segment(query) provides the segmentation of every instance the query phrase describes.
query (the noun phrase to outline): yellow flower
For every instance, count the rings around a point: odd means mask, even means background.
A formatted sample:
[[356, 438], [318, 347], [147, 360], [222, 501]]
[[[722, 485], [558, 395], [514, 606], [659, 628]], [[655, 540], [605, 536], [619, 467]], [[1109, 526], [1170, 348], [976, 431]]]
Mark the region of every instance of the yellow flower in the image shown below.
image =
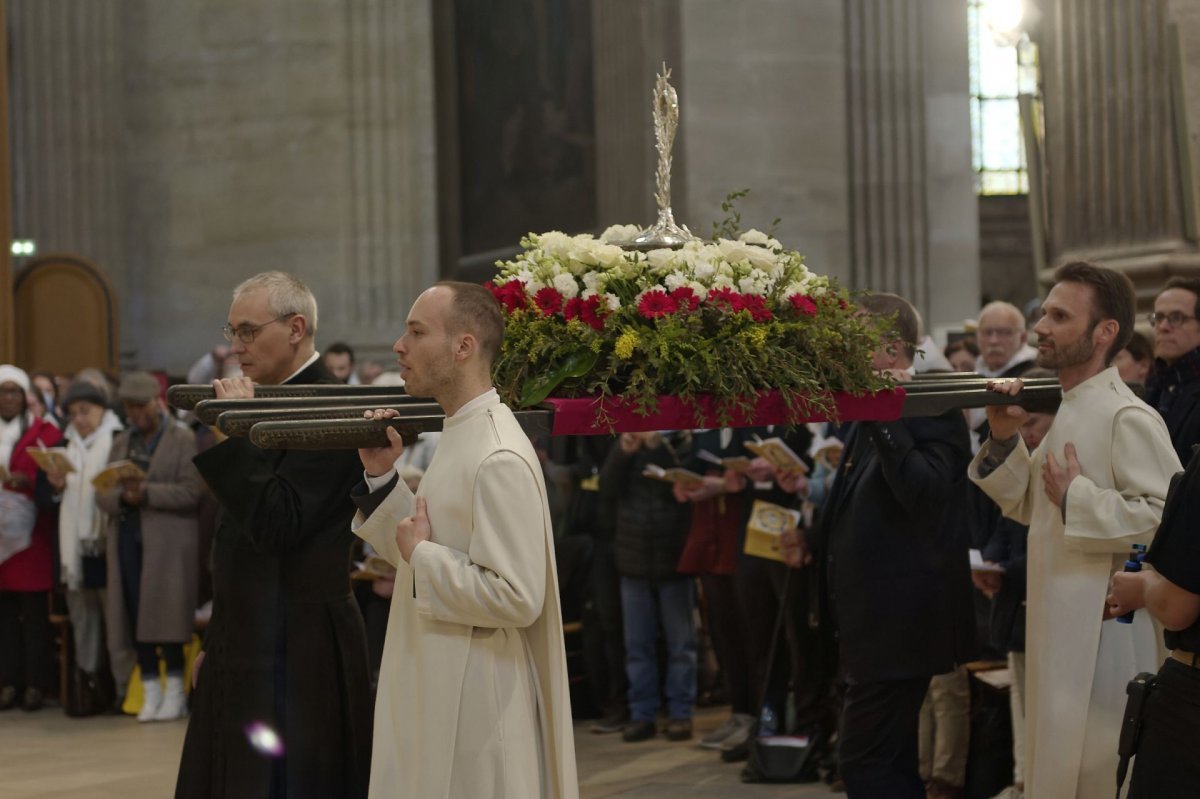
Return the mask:
[[767, 337], [767, 331], [765, 327], [760, 326], [756, 326], [747, 331], [745, 335], [754, 349], [762, 349], [766, 343]]
[[638, 338], [637, 333], [631, 330], [627, 330], [618, 337], [615, 343], [614, 350], [617, 357], [623, 360], [627, 360], [631, 358], [638, 343]]

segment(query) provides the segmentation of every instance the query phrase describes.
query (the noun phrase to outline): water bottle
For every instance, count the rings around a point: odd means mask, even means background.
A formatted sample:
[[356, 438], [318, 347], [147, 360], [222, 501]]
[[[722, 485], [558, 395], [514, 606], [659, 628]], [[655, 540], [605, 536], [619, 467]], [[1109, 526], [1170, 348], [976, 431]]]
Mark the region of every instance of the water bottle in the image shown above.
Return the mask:
[[[1129, 558], [1125, 562], [1123, 571], [1128, 572], [1140, 572], [1142, 568], [1142, 562], [1145, 556], [1147, 547], [1143, 544], [1133, 544]], [[1116, 622], [1127, 624], [1132, 623], [1134, 618], [1134, 610], [1116, 618]]]
[[767, 737], [775, 735], [776, 731], [776, 717], [774, 712], [769, 705], [764, 705], [760, 714], [758, 734], [761, 737]]

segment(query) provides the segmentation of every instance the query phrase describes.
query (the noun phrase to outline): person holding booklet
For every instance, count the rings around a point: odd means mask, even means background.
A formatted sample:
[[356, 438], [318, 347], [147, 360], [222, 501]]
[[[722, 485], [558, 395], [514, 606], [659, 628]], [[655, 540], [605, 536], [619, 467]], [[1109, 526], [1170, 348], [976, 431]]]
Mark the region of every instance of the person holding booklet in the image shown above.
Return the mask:
[[56, 445], [62, 437], [57, 427], [32, 413], [27, 397], [31, 387], [27, 373], [12, 365], [0, 365], [0, 711], [19, 706], [27, 712], [40, 709], [53, 680], [52, 631], [49, 618], [49, 592], [55, 587], [53, 545], [56, 519], [53, 513], [36, 509], [33, 499], [38, 467], [29, 452]]
[[[110, 589], [107, 593], [108, 640], [110, 651], [134, 651], [141, 675], [143, 702], [137, 720], [141, 722], [174, 720], [186, 715], [183, 645], [191, 639], [198, 592], [198, 506], [203, 484], [192, 460], [197, 450], [194, 432], [169, 417], [160, 399], [160, 382], [148, 372], [135, 372], [124, 375], [117, 392], [130, 426], [114, 438], [107, 473], [114, 476], [110, 488], [97, 487], [96, 502], [108, 518], [107, 559]], [[166, 665], [165, 692], [159, 673], [159, 654]], [[117, 683], [126, 682], [128, 674], [116, 673]]]
[[667, 674], [664, 689], [668, 715], [665, 733], [669, 740], [682, 741], [693, 737], [692, 720], [696, 691], [697, 654], [693, 614], [695, 606], [695, 579], [679, 572], [678, 565], [688, 532], [690, 509], [676, 500], [671, 483], [645, 474], [651, 465], [663, 470], [681, 467], [691, 453], [691, 433], [622, 433], [599, 474], [600, 492], [619, 497], [616, 511], [615, 562], [620, 577], [630, 721], [623, 731], [623, 739], [630, 743], [652, 739], [658, 734], [657, 719], [660, 701], [657, 643], [660, 629], [667, 646]]
[[[107, 397], [94, 384], [78, 379], [68, 387], [63, 400], [63, 408], [69, 423], [65, 431], [65, 463], [53, 450], [39, 462], [46, 474], [38, 489], [39, 504], [59, 511], [59, 553], [61, 564], [61, 581], [66, 585], [66, 599], [74, 637], [76, 662], [93, 686], [93, 691], [107, 701], [111, 692], [108, 664], [106, 660], [104, 591], [106, 587], [105, 542], [106, 518], [96, 504], [92, 479], [103, 470], [108, 462], [114, 436], [122, 429], [121, 422], [107, 406]], [[127, 653], [109, 652], [115, 673], [127, 673], [133, 666]]]

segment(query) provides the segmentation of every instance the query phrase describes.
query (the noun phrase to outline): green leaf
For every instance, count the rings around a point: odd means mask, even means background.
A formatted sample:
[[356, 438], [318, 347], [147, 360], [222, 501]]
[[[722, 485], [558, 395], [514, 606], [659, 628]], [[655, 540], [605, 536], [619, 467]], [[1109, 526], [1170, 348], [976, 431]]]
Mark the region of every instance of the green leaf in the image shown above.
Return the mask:
[[582, 378], [595, 366], [599, 354], [589, 348], [572, 353], [555, 369], [534, 376], [526, 380], [523, 385], [519, 405], [523, 408], [539, 404], [559, 385], [568, 378]]

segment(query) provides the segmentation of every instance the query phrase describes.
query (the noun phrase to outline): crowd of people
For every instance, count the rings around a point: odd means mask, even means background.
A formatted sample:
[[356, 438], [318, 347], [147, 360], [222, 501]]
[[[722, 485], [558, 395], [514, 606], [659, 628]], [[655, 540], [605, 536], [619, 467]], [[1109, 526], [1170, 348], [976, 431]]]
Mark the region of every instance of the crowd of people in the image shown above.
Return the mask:
[[[1190, 539], [1192, 450], [1200, 438], [1200, 279], [1172, 278], [1137, 333], [1132, 284], [1120, 273], [1083, 263], [1064, 266], [1034, 319], [1009, 303], [987, 303], [964, 334], [938, 349], [910, 304], [894, 294], [864, 294], [862, 310], [893, 321], [872, 365], [903, 383], [927, 372], [978, 372], [1000, 393], [1019, 394], [1023, 378], [1058, 376], [1064, 395], [1057, 414], [1004, 405], [899, 421], [639, 433], [529, 441], [489, 382], [504, 323], [486, 290], [442, 283], [420, 296], [395, 347], [401, 372], [361, 363], [344, 343], [316, 350], [317, 300], [295, 277], [266, 272], [236, 287], [222, 345], [195, 363], [186, 382], [215, 384], [218, 397], [252, 397], [255, 385], [326, 382], [401, 384], [446, 410], [445, 432], [362, 452], [264, 451], [167, 408], [163, 373], [82, 371], [70, 377], [0, 367], [0, 710], [36, 711], [57, 693], [54, 617], [69, 618], [70, 692], [57, 698], [70, 713], [130, 712], [143, 722], [189, 719], [177, 796], [576, 796], [570, 713], [590, 717], [593, 734], [617, 733], [632, 746], [655, 737], [701, 745], [763, 779], [760, 748], [775, 740], [807, 755], [804, 779], [823, 775], [855, 797], [1096, 797], [1114, 789], [1128, 680], [1159, 669], [1164, 643], [1175, 653], [1160, 674], [1164, 699], [1148, 703], [1129, 796], [1181, 797], [1200, 784], [1188, 747], [1195, 739], [1200, 582]], [[1012, 681], [1004, 713], [980, 715], [967, 664], [1005, 660]], [[562, 621], [582, 621], [574, 697], [569, 694]], [[692, 716], [699, 703], [727, 703], [729, 717], [695, 741]], [[782, 518], [775, 555], [756, 549], [751, 541], [769, 518]], [[1152, 543], [1144, 572], [1117, 575], [1134, 544]], [[774, 438], [797, 460], [765, 458], [759, 445]]]

